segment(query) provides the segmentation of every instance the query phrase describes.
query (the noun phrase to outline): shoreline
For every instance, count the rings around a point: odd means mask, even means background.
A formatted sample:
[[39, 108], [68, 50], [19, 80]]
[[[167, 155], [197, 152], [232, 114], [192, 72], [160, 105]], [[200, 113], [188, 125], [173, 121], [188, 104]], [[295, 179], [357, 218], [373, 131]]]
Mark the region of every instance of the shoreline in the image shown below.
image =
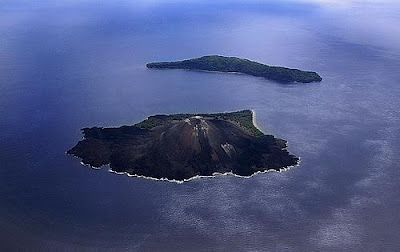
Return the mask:
[[[148, 177], [143, 175], [131, 174], [127, 172], [117, 172], [113, 170], [110, 168], [107, 170], [111, 173], [114, 173], [118, 175], [125, 175], [129, 177], [133, 177], [138, 178], [159, 181], [163, 181], [173, 183], [182, 184], [186, 182], [189, 182], [196, 179], [211, 178], [216, 178], [222, 176], [232, 176], [238, 178], [249, 179], [259, 174], [263, 174], [273, 172], [281, 173], [290, 170], [294, 167], [300, 166], [301, 160], [300, 156], [297, 164], [294, 165], [281, 168], [279, 170], [273, 169], [269, 169], [262, 171], [258, 171], [248, 176], [244, 176], [236, 174], [231, 171], [223, 173], [215, 172], [211, 175], [210, 176], [204, 175], [197, 175], [193, 177], [187, 179], [181, 180], [172, 179], [164, 178], [160, 178]], [[96, 168], [94, 167], [93, 169], [97, 170], [102, 168]]]
[[[207, 178], [214, 178], [218, 176], [228, 176], [228, 175], [240, 178], [250, 178], [256, 175], [261, 173], [274, 172], [283, 172], [287, 171], [296, 166], [300, 166], [301, 161], [301, 157], [298, 157], [297, 163], [293, 165], [284, 167], [277, 169], [266, 169], [262, 171], [258, 171], [248, 176], [244, 176], [236, 174], [231, 171], [225, 172], [223, 173], [219, 172], [215, 172], [211, 175], [197, 175], [186, 179], [180, 180], [164, 178], [157, 178], [145, 176], [144, 175], [132, 174], [128, 172], [118, 172], [111, 169], [110, 164], [103, 165], [99, 167], [93, 166], [89, 164], [84, 163], [81, 158], [73, 154], [69, 154], [65, 152], [67, 155], [72, 156], [80, 160], [80, 164], [84, 166], [88, 166], [92, 169], [96, 170], [100, 170], [104, 167], [108, 166], [108, 172], [113, 173], [120, 175], [125, 175], [129, 177], [133, 177], [154, 180], [159, 181], [163, 181], [172, 182], [180, 184], [196, 179]], [[265, 134], [260, 128], [256, 121], [256, 112], [254, 109], [250, 109], [252, 116], [252, 123], [254, 127], [264, 134]], [[286, 144], [286, 148], [282, 148], [287, 150], [288, 146], [288, 141], [285, 140]], [[83, 136], [83, 141], [85, 138]]]
[[261, 129], [258, 125], [256, 121], [256, 113], [254, 109], [249, 110], [252, 112], [252, 122], [254, 126], [255, 127], [261, 132], [265, 135], [265, 131], [264, 133], [262, 129], [261, 131]]
[[[298, 162], [294, 165], [283, 167], [278, 170], [274, 169], [267, 169], [263, 171], [258, 171], [248, 176], [244, 176], [236, 174], [231, 171], [223, 173], [215, 172], [211, 175], [207, 176], [208, 175], [198, 175], [191, 177], [187, 179], [180, 180], [164, 178], [158, 178], [150, 177], [142, 175], [135, 174], [131, 174], [127, 172], [119, 172], [112, 170], [109, 164], [98, 167], [92, 166], [93, 165], [83, 163], [80, 159], [80, 163], [83, 166], [88, 166], [94, 170], [100, 170], [108, 166], [108, 172], [113, 173], [119, 175], [125, 175], [129, 177], [159, 181], [163, 181], [173, 183], [182, 184], [186, 182], [189, 182], [196, 179], [209, 178], [215, 178], [221, 176], [232, 176], [237, 178], [241, 178], [248, 179], [253, 177], [259, 174], [263, 174], [271, 172], [275, 172], [280, 173], [285, 172], [292, 169], [292, 168], [300, 166], [301, 160], [298, 156]], [[81, 159], [72, 154], [66, 154], [76, 158]]]

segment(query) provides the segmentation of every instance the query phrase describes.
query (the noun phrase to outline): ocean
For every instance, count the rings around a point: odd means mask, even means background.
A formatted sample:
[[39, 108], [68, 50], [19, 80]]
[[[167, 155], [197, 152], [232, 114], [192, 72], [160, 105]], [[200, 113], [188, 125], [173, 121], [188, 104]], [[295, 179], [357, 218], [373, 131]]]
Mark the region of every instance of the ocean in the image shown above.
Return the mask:
[[[178, 0], [132, 1], [13, 0], [1, 2], [0, 10], [0, 251], [396, 251], [400, 246], [400, 187], [399, 179], [400, 121], [400, 27], [400, 5], [393, 1], [283, 1], [195, 1], [189, 4]], [[250, 178], [240, 178], [229, 175], [195, 179], [181, 184], [165, 181], [157, 181], [110, 173], [107, 168], [96, 170], [81, 165], [79, 160], [64, 153], [82, 139], [80, 129], [85, 127], [132, 125], [153, 114], [202, 113], [232, 111], [252, 108], [256, 113], [257, 125], [265, 132], [288, 141], [288, 150], [301, 158], [301, 165], [286, 171], [258, 174]], [[242, 57], [268, 64], [317, 71], [323, 79], [322, 83], [282, 84], [246, 75], [177, 70], [151, 70], [144, 67], [147, 62], [178, 60], [213, 54]]]

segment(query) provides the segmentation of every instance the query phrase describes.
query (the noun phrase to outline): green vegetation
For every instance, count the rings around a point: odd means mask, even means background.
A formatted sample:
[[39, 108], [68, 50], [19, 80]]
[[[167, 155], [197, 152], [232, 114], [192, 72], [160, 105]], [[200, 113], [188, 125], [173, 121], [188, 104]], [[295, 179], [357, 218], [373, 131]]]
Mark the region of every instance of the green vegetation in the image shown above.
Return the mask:
[[283, 83], [299, 82], [303, 83], [307, 83], [315, 81], [320, 81], [323, 79], [315, 72], [309, 71], [305, 71], [283, 67], [271, 66], [248, 60], [235, 57], [227, 57], [215, 55], [205, 56], [198, 58], [180, 61], [170, 62], [158, 62], [146, 64], [147, 68], [168, 69], [184, 69], [199, 70], [225, 72], [234, 72], [241, 73], [258, 77], [263, 77], [267, 79]]
[[230, 172], [243, 176], [249, 176], [259, 171], [271, 170], [277, 170], [297, 164], [299, 159], [289, 153], [286, 149], [286, 142], [271, 135], [265, 135], [254, 126], [252, 120], [252, 112], [248, 110], [229, 113], [161, 115], [151, 116], [142, 122], [132, 126], [123, 126], [116, 128], [108, 128], [96, 127], [83, 129], [84, 139], [78, 142], [74, 147], [67, 151], [67, 154], [79, 157], [83, 163], [95, 167], [99, 167], [109, 164], [112, 171], [155, 178], [164, 178], [182, 181], [197, 176], [212, 176], [215, 172], [222, 173]]
[[151, 116], [145, 120], [141, 122], [134, 125], [134, 127], [145, 129], [152, 129], [158, 126], [161, 126], [174, 121], [180, 121], [190, 117], [199, 116], [209, 119], [226, 120], [231, 122], [240, 127], [250, 134], [254, 136], [262, 136], [264, 135], [259, 129], [254, 126], [253, 121], [253, 116], [252, 111], [248, 110], [244, 110], [240, 111], [227, 113], [205, 114], [187, 114], [165, 115], [159, 115]]

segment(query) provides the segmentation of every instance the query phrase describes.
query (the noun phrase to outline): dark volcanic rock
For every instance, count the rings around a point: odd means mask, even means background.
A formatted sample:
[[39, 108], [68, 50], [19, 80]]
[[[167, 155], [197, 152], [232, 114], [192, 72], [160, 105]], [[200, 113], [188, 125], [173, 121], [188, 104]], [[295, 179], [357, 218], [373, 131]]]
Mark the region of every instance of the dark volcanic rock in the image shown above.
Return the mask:
[[287, 152], [286, 147], [286, 142], [269, 135], [260, 134], [250, 127], [248, 120], [252, 123], [252, 114], [250, 110], [238, 112], [202, 115], [187, 115], [153, 116], [138, 124], [131, 126], [123, 126], [119, 128], [83, 128], [84, 139], [66, 153], [81, 157], [83, 163], [98, 167], [109, 164], [112, 170], [122, 172], [156, 178], [164, 178], [180, 180], [186, 179], [199, 175], [209, 176], [216, 172], [222, 173], [231, 171], [238, 175], [248, 176], [260, 171], [271, 169], [279, 170], [281, 168], [297, 164], [298, 159]]

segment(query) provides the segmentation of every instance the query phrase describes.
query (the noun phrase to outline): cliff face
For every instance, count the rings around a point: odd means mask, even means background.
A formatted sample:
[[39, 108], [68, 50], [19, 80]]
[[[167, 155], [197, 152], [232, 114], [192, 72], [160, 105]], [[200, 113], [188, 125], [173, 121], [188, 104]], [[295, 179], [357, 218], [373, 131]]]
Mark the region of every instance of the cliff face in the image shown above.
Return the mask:
[[143, 129], [132, 126], [125, 126], [118, 128], [89, 128], [83, 129], [85, 139], [81, 141], [67, 153], [81, 158], [84, 163], [96, 166], [110, 164], [111, 169], [115, 171], [157, 178], [164, 178], [182, 180], [198, 175], [211, 175], [215, 172], [223, 173], [231, 171], [235, 174], [247, 176], [259, 171], [270, 169], [278, 169], [296, 164], [298, 159], [287, 152], [285, 141], [277, 139], [270, 135], [256, 136], [250, 134], [231, 121], [192, 115], [184, 119], [170, 121], [150, 129]]

